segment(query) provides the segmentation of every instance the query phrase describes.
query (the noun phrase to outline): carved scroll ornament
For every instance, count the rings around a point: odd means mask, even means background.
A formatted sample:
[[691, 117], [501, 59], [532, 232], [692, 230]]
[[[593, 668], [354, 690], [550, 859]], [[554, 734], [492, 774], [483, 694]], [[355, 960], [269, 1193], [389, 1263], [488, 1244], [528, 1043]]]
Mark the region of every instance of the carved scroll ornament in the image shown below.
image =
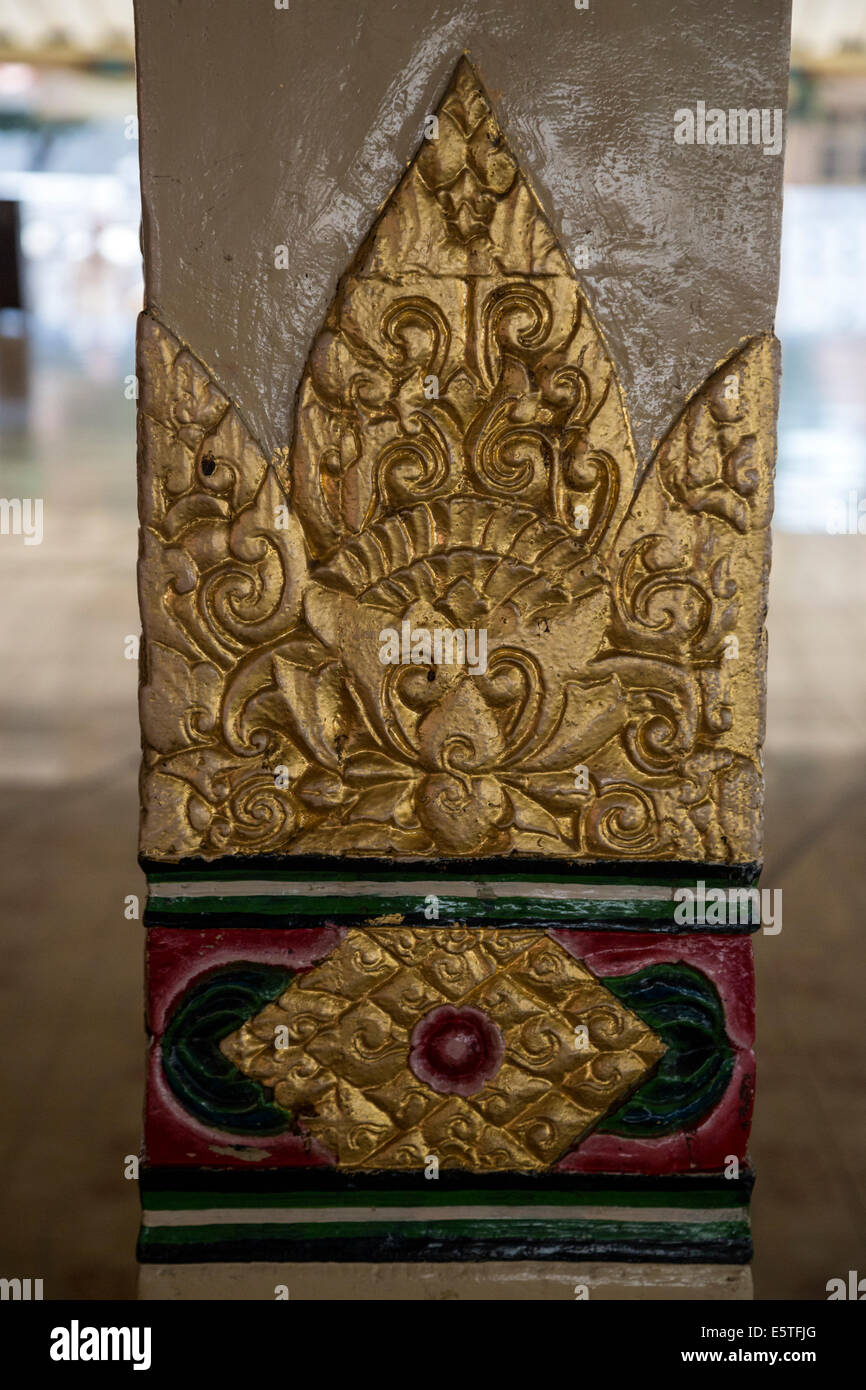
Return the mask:
[[[463, 59], [438, 110], [438, 136], [424, 142], [341, 283], [302, 375], [291, 445], [267, 460], [236, 407], [196, 356], [149, 313], [140, 320], [141, 596], [145, 635], [141, 703], [144, 743], [142, 852], [152, 860], [237, 855], [345, 854], [414, 857], [516, 855], [746, 862], [759, 859], [764, 625], [775, 410], [775, 342], [767, 336], [745, 342], [693, 396], [642, 473], [637, 464], [623, 397], [609, 354], [572, 270], [505, 140], [474, 69]], [[485, 633], [484, 670], [429, 660], [383, 665], [381, 633]]]

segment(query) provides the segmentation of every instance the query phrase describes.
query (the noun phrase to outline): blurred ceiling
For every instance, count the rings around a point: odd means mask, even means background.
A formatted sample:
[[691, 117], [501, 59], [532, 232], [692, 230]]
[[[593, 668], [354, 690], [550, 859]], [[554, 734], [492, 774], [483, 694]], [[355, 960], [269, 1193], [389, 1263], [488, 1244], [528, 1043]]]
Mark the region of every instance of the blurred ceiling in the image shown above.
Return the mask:
[[794, 0], [792, 31], [792, 65], [816, 67], [836, 71], [866, 69], [866, 5], [863, 0]]
[[132, 0], [0, 0], [0, 61], [40, 63], [91, 64], [131, 63], [133, 58], [133, 19]]
[[[40, 63], [93, 64], [132, 61], [134, 44], [132, 0], [0, 0], [0, 60]], [[866, 5], [863, 0], [793, 0], [792, 55], [795, 64], [840, 69], [866, 67]]]

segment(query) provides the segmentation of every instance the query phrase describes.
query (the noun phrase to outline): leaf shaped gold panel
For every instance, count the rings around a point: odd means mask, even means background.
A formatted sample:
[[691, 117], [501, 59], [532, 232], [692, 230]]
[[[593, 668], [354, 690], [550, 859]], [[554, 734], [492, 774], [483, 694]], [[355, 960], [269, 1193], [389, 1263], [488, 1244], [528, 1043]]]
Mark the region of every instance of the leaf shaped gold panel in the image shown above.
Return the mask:
[[[293, 441], [268, 461], [232, 402], [194, 354], [148, 313], [140, 320], [141, 599], [146, 639], [141, 704], [144, 741], [142, 852], [153, 859], [232, 854], [369, 854], [408, 858], [513, 855], [746, 862], [759, 858], [765, 603], [777, 372], [773, 339], [754, 339], [738, 349], [694, 396], [640, 477], [617, 375], [581, 289], [506, 140], [472, 65], [462, 59], [438, 110], [438, 136], [425, 141], [339, 285], [299, 387]], [[443, 664], [382, 666], [380, 633], [408, 628], [486, 633], [486, 670]]]

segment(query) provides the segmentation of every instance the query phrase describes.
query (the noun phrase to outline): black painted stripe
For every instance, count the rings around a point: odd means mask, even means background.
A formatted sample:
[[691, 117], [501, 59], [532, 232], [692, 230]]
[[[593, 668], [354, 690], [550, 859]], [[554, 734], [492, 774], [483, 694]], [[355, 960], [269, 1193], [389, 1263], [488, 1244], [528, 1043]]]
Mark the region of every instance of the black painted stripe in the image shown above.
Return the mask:
[[212, 859], [186, 857], [172, 861], [155, 860], [140, 855], [139, 863], [144, 872], [164, 879], [188, 877], [193, 874], [213, 875], [222, 872], [291, 872], [298, 875], [333, 874], [343, 879], [382, 874], [393, 878], [468, 875], [474, 878], [493, 876], [508, 880], [534, 876], [547, 880], [558, 879], [564, 881], [609, 877], [611, 881], [637, 881], [649, 883], [677, 879], [687, 882], [701, 877], [708, 883], [727, 882], [734, 886], [750, 886], [758, 880], [762, 865], [757, 861], [738, 863], [703, 863], [699, 861], [641, 860], [595, 860], [541, 859], [514, 857], [479, 859], [461, 857], [400, 860], [365, 857], [236, 854]]
[[[427, 1182], [420, 1172], [384, 1171], [347, 1172], [324, 1167], [271, 1168], [250, 1170], [238, 1169], [143, 1165], [140, 1172], [141, 1191], [241, 1193], [252, 1190], [258, 1193], [304, 1191], [325, 1194], [345, 1192], [375, 1193], [384, 1192], [417, 1195]], [[625, 1193], [659, 1193], [674, 1196], [706, 1192], [736, 1194], [740, 1205], [747, 1205], [754, 1183], [754, 1173], [744, 1167], [737, 1179], [727, 1179], [722, 1172], [660, 1176], [550, 1172], [535, 1174], [507, 1172], [476, 1174], [457, 1169], [441, 1169], [436, 1183], [437, 1191], [455, 1193], [470, 1192], [489, 1194], [492, 1199], [502, 1192], [521, 1192], [530, 1200], [542, 1201], [546, 1193], [598, 1192], [607, 1190]]]
[[138, 1247], [138, 1260], [143, 1263], [203, 1263], [249, 1261], [361, 1263], [515, 1261], [548, 1261], [569, 1262], [583, 1260], [628, 1262], [645, 1261], [672, 1263], [746, 1263], [752, 1257], [752, 1242], [748, 1235], [695, 1239], [695, 1226], [681, 1235], [654, 1235], [622, 1241], [600, 1238], [475, 1240], [471, 1238], [449, 1239], [409, 1239], [392, 1232], [386, 1237], [333, 1238], [325, 1237], [311, 1241], [287, 1240], [283, 1234], [265, 1237], [253, 1227], [248, 1238], [227, 1237], [213, 1228], [213, 1238], [188, 1242], [171, 1239], [163, 1228], [158, 1233], [142, 1232]]

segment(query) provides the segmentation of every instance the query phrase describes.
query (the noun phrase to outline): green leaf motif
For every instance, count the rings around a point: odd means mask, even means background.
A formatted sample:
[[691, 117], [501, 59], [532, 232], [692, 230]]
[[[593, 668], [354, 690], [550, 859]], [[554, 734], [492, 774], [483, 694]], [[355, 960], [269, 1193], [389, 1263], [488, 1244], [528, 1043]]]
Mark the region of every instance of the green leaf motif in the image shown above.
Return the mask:
[[724, 1006], [714, 983], [695, 968], [680, 962], [653, 965], [630, 975], [604, 978], [602, 983], [660, 1036], [667, 1049], [652, 1077], [639, 1087], [625, 1103], [598, 1125], [596, 1131], [632, 1138], [658, 1137], [694, 1128], [719, 1102], [729, 1084], [734, 1066], [734, 1050], [726, 1034]]
[[169, 1022], [162, 1039], [162, 1066], [169, 1087], [185, 1109], [204, 1123], [236, 1134], [264, 1136], [283, 1133], [291, 1124], [291, 1116], [268, 1099], [269, 1092], [258, 1082], [244, 1077], [219, 1049], [219, 1042], [286, 989], [293, 973], [281, 967], [242, 962], [210, 971], [187, 991]]

